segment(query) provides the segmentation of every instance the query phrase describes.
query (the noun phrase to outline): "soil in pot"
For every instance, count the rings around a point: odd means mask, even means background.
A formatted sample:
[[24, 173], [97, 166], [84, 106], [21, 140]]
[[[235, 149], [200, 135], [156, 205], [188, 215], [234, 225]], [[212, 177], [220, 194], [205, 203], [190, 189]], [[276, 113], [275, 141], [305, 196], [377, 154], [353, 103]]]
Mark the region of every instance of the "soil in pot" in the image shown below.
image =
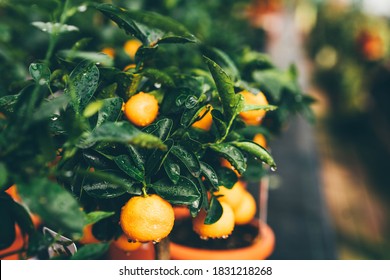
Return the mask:
[[250, 245], [257, 239], [258, 235], [258, 227], [251, 224], [241, 225], [236, 225], [234, 230], [232, 234], [226, 239], [210, 239], [204, 240], [199, 237], [192, 229], [192, 221], [189, 219], [180, 219], [175, 221], [174, 227], [170, 236], [171, 241], [177, 244], [184, 245], [190, 247], [202, 249], [215, 250], [237, 249], [246, 247]]
[[232, 234], [226, 239], [217, 239], [201, 240], [199, 236], [192, 230], [192, 224], [191, 219], [177, 219], [173, 230], [170, 235], [170, 249], [171, 259], [178, 260], [261, 260], [266, 259], [273, 253], [275, 242], [275, 236], [271, 228], [266, 224], [258, 220], [254, 220], [249, 224], [240, 226], [236, 226]]

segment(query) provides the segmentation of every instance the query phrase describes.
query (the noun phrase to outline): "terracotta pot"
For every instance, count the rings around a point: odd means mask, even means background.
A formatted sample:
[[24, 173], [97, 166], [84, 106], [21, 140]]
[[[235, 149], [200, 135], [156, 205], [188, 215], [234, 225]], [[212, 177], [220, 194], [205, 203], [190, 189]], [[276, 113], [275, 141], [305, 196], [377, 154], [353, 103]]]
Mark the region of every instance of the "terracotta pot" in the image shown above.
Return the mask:
[[152, 243], [148, 242], [141, 245], [137, 250], [129, 252], [126, 252], [122, 250], [111, 244], [109, 250], [106, 255], [106, 259], [113, 260], [154, 260], [155, 255], [154, 251], [154, 247]]
[[260, 260], [268, 258], [273, 253], [275, 242], [275, 238], [273, 230], [266, 224], [262, 222], [253, 221], [252, 225], [259, 226], [259, 236], [251, 246], [236, 249], [216, 250], [200, 249], [177, 244], [171, 241], [170, 246], [171, 258], [174, 260], [245, 260]]

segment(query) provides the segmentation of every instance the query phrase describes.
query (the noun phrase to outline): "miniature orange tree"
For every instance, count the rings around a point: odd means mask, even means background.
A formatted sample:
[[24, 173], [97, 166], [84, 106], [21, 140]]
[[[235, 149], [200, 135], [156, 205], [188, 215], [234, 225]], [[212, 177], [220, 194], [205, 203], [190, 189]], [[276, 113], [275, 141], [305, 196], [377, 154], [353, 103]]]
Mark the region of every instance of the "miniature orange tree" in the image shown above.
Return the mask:
[[[241, 91], [259, 92], [240, 79], [232, 79], [216, 61], [228, 63], [227, 57], [217, 50], [207, 49], [213, 59], [203, 53], [204, 46], [184, 26], [168, 17], [144, 11], [129, 11], [110, 4], [98, 4], [89, 6], [113, 21], [132, 38], [142, 43], [135, 54], [134, 67], [118, 68], [113, 58], [100, 53], [80, 50], [84, 38], [76, 37], [74, 45], [68, 50], [57, 50], [56, 46], [63, 34], [76, 31], [77, 27], [66, 24], [69, 19], [77, 17], [79, 11], [85, 11], [86, 6], [72, 6], [72, 1], [67, 1], [58, 8], [62, 11], [57, 22], [34, 22], [33, 25], [49, 36], [48, 50], [44, 60], [32, 62], [29, 68], [30, 79], [2, 89], [0, 100], [0, 174], [2, 226], [0, 250], [8, 248], [15, 239], [15, 224], [19, 227], [24, 240], [23, 245], [15, 251], [2, 253], [2, 257], [17, 253], [22, 258], [33, 256], [47, 257], [47, 249], [61, 241], [65, 248], [68, 244], [60, 239], [61, 234], [84, 246], [74, 255], [65, 249], [56, 258], [96, 258], [104, 254], [110, 243], [114, 243], [125, 236], [135, 242], [160, 241], [168, 236], [173, 224], [172, 204], [188, 206], [193, 217], [201, 213], [204, 224], [211, 225], [218, 222], [223, 215], [224, 203], [219, 202], [217, 192], [221, 185], [231, 189], [238, 179], [231, 168], [222, 167], [218, 158], [225, 158], [240, 175], [247, 171], [249, 158], [260, 166], [265, 163], [275, 169], [276, 165], [270, 153], [262, 146], [245, 137], [246, 124], [240, 114], [244, 112], [276, 110], [276, 106], [265, 104], [246, 104]], [[174, 62], [192, 46], [200, 46], [195, 64], [178, 68]], [[44, 225], [55, 231], [58, 235], [44, 235], [32, 223], [30, 213], [38, 215]], [[5, 192], [14, 183], [24, 205], [22, 206]], [[193, 125], [211, 113], [211, 123], [206, 130]], [[166, 51], [173, 47], [181, 51], [167, 64]], [[86, 232], [93, 236], [87, 241]], [[192, 48], [189, 55], [195, 55]]]

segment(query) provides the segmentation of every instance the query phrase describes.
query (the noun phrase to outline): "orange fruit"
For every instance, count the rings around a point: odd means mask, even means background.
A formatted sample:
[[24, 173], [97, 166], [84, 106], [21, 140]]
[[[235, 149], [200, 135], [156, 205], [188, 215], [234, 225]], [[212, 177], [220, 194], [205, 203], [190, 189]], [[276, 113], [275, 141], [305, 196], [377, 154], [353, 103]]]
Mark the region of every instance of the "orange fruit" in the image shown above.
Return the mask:
[[[3, 255], [12, 252], [20, 250], [23, 247], [24, 243], [23, 236], [21, 231], [18, 225], [15, 225], [15, 239], [13, 243], [7, 248], [2, 250], [0, 250], [0, 255]], [[19, 256], [18, 252], [14, 254], [11, 254], [1, 258], [3, 260], [17, 260], [24, 256]]]
[[129, 241], [126, 235], [122, 234], [115, 240], [114, 240], [112, 244], [118, 248], [126, 252], [134, 251], [138, 249], [142, 244], [141, 242], [135, 242]]
[[139, 40], [135, 39], [131, 39], [126, 41], [123, 47], [126, 54], [133, 60], [134, 60], [136, 53], [138, 50], [142, 45], [142, 44]]
[[[248, 124], [249, 125], [256, 125], [260, 124], [262, 120], [266, 113], [266, 111], [264, 110], [249, 110], [251, 111], [241, 112], [240, 115], [244, 122]], [[268, 105], [268, 102], [265, 96], [262, 92], [257, 92], [259, 93], [255, 94], [246, 90], [243, 91], [239, 93], [243, 95], [243, 96], [245, 100], [245, 104], [252, 105]]]
[[153, 241], [158, 242], [169, 234], [173, 228], [174, 220], [174, 210], [170, 203], [155, 194], [144, 196], [133, 196], [122, 208], [120, 216], [120, 224], [123, 231], [130, 240], [141, 242], [146, 242]]
[[125, 104], [124, 112], [127, 118], [134, 124], [138, 126], [142, 126], [143, 127], [148, 125], [153, 122], [156, 118], [158, 114], [159, 107], [157, 99], [153, 95], [142, 92], [140, 92], [132, 96]]
[[105, 47], [107, 48], [104, 48], [100, 51], [105, 54], [111, 58], [114, 59], [115, 55], [115, 49], [110, 47]]
[[[199, 120], [192, 124], [192, 127], [198, 128], [204, 130], [209, 131], [211, 127], [212, 123], [212, 119], [211, 110], [209, 110], [203, 117], [203, 118]], [[200, 113], [200, 117], [201, 116], [205, 113], [206, 109], [205, 107]]]
[[87, 244], [100, 243], [100, 242], [93, 234], [92, 229], [93, 225], [91, 224], [89, 224], [85, 226], [83, 230], [83, 235], [81, 239], [78, 241], [82, 244]]
[[228, 203], [232, 208], [233, 209], [235, 209], [240, 203], [242, 199], [243, 195], [245, 191], [245, 186], [243, 182], [241, 181], [237, 181], [235, 185], [230, 189], [227, 188], [223, 186], [220, 186], [218, 191], [213, 194], [218, 195], [223, 195], [220, 197], [218, 197], [219, 201]]
[[254, 136], [253, 141], [254, 142], [258, 144], [264, 148], [267, 148], [267, 141], [264, 135], [259, 133]]
[[254, 198], [248, 191], [244, 191], [243, 194], [240, 204], [237, 207], [233, 209], [235, 220], [235, 224], [240, 225], [246, 224], [253, 220], [255, 216], [257, 208], [256, 206], [256, 202]]
[[204, 224], [205, 219], [207, 215], [206, 211], [202, 209], [198, 214], [193, 220], [193, 229], [202, 239], [215, 238], [227, 238], [232, 232], [234, 228], [234, 214], [232, 209], [230, 205], [222, 201], [221, 204], [223, 211], [222, 215], [219, 220], [212, 224]]

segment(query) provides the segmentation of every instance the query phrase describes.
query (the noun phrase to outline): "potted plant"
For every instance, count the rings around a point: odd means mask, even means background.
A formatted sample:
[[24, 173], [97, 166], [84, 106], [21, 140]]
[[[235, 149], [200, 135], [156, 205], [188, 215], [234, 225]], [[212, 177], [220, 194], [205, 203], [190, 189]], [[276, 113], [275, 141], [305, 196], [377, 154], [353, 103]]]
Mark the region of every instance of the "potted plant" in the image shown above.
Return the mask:
[[[9, 248], [15, 239], [15, 231], [23, 238], [22, 246], [13, 251], [1, 252], [2, 257], [18, 254], [19, 258], [103, 258], [112, 246], [127, 251], [135, 250], [153, 242], [157, 259], [168, 258], [168, 238], [174, 223], [173, 205], [186, 205], [192, 216], [202, 220], [197, 230], [202, 236], [202, 226], [216, 224], [229, 210], [229, 206], [222, 202], [218, 193], [221, 185], [232, 188], [237, 183], [237, 176], [232, 169], [222, 166], [219, 158], [225, 158], [241, 175], [252, 166], [262, 167], [263, 163], [274, 169], [276, 165], [269, 151], [246, 136], [250, 115], [259, 123], [265, 112], [278, 108], [265, 102], [246, 102], [246, 95], [256, 99], [262, 95], [242, 79], [232, 78], [220, 64], [235, 65], [220, 51], [207, 48], [181, 24], [170, 18], [151, 12], [126, 10], [110, 4], [77, 4], [77, 0], [55, 4], [48, 0], [49, 4], [57, 5], [53, 14], [43, 8], [42, 18], [55, 18], [53, 22], [35, 21], [30, 28], [41, 35], [46, 34], [47, 52], [42, 56], [39, 49], [29, 67], [29, 78], [6, 79], [0, 96], [0, 146], [1, 202], [2, 222], [1, 250]], [[250, 52], [251, 59], [245, 60], [246, 73], [259, 70], [259, 57]], [[73, 25], [97, 17], [95, 29], [101, 30], [103, 35], [98, 35], [89, 29], [89, 25]], [[9, 195], [10, 186], [15, 184], [22, 205]], [[117, 28], [107, 23], [109, 18], [128, 34], [125, 38], [118, 36]], [[175, 63], [193, 56], [195, 62], [184, 67]], [[39, 216], [41, 224], [34, 226], [30, 213]], [[211, 120], [211, 126], [198, 126], [204, 120]], [[117, 39], [127, 48], [115, 49]], [[100, 40], [87, 39], [88, 35], [96, 35]], [[217, 236], [222, 238], [230, 234], [231, 230]], [[275, 89], [283, 93], [284, 85]]]

